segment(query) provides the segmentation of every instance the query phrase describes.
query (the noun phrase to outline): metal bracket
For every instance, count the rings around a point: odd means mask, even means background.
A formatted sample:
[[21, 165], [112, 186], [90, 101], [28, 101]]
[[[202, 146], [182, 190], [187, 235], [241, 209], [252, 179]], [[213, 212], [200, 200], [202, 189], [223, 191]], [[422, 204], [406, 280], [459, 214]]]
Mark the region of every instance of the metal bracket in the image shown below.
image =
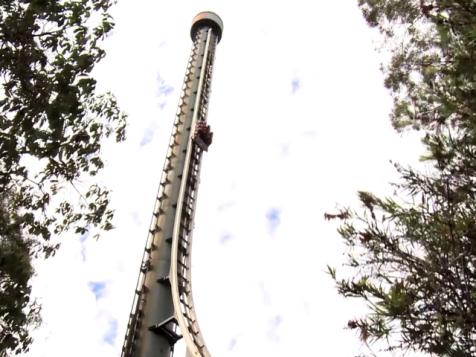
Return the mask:
[[153, 332], [166, 338], [170, 346], [174, 346], [175, 343], [183, 337], [175, 331], [178, 325], [176, 318], [173, 316], [157, 324], [149, 327], [149, 330]]

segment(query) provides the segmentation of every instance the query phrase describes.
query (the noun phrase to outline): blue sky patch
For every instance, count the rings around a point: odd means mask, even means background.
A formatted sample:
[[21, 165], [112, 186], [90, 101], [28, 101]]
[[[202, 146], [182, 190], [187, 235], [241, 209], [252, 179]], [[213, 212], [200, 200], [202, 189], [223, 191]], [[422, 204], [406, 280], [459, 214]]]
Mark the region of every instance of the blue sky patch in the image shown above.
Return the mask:
[[96, 300], [104, 296], [105, 289], [106, 287], [106, 283], [104, 282], [89, 282], [88, 285], [89, 289], [94, 293]]
[[234, 337], [230, 340], [228, 347], [228, 350], [231, 351], [234, 349], [237, 343], [237, 339], [238, 338]]
[[225, 244], [227, 243], [233, 238], [231, 234], [229, 233], [227, 233], [220, 236], [220, 244], [224, 245]]
[[279, 328], [282, 323], [283, 319], [281, 315], [277, 314], [269, 321], [268, 337], [271, 341], [275, 342], [279, 342], [280, 338], [278, 332]]
[[159, 87], [159, 95], [163, 96], [167, 96], [171, 94], [173, 91], [174, 90], [173, 87], [166, 84], [161, 84]]
[[90, 234], [88, 230], [87, 232], [83, 233], [79, 238], [81, 249], [80, 251], [82, 262], [85, 262], [86, 260], [86, 251], [85, 242], [88, 238]]
[[139, 145], [142, 147], [148, 144], [152, 141], [159, 126], [156, 120], [151, 120], [145, 128]]
[[85, 262], [86, 260], [86, 248], [84, 244], [81, 244], [81, 249], [80, 251], [82, 262]]
[[259, 284], [259, 286], [262, 296], [262, 301], [264, 305], [268, 305], [268, 307], [271, 303], [271, 298], [269, 293], [265, 287], [264, 283], [262, 280]]
[[146, 129], [144, 133], [140, 143], [140, 147], [142, 147], [146, 145], [151, 142], [154, 136], [154, 130], [153, 130], [149, 128], [147, 129]]
[[85, 242], [86, 240], [89, 236], [89, 231], [86, 232], [82, 234], [81, 235], [79, 239], [81, 243]]
[[300, 80], [298, 78], [294, 78], [291, 83], [292, 90], [292, 94], [295, 94], [300, 88]]
[[115, 342], [117, 336], [118, 324], [117, 320], [112, 318], [109, 322], [109, 327], [103, 337], [103, 341], [112, 346]]
[[162, 96], [166, 97], [173, 93], [174, 89], [171, 85], [167, 84], [165, 80], [159, 74], [157, 75], [158, 89], [158, 96]]
[[282, 316], [278, 315], [276, 315], [271, 321], [272, 326], [274, 327], [278, 327], [282, 322]]
[[275, 208], [270, 208], [266, 214], [266, 219], [268, 223], [269, 228], [272, 234], [275, 230], [276, 230], [280, 223], [280, 217], [281, 213], [279, 209]]

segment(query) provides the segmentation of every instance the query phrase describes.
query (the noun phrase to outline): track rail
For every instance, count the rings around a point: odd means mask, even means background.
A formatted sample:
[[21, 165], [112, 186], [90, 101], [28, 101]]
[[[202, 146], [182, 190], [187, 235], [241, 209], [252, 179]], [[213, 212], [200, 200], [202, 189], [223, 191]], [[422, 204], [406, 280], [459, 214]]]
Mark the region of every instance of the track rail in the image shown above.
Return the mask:
[[[151, 263], [151, 253], [155, 246], [156, 234], [160, 229], [159, 217], [163, 215], [165, 202], [169, 198], [165, 188], [169, 183], [169, 177], [171, 172], [175, 170], [174, 159], [176, 150], [179, 145], [179, 140], [181, 133], [178, 129], [183, 123], [183, 119], [180, 114], [182, 112], [181, 107], [187, 105], [183, 102], [179, 108], [175, 122], [173, 127], [159, 186], [155, 202], [144, 251], [141, 260], [141, 266], [137, 280], [134, 296], [121, 355], [121, 357], [132, 357], [135, 350], [137, 334], [142, 324], [143, 314], [147, 291], [145, 285], [146, 279]], [[194, 54], [192, 52], [192, 59]]]
[[[196, 357], [209, 357], [210, 354], [205, 344], [197, 319], [192, 294], [191, 271], [191, 252], [193, 224], [198, 189], [202, 150], [196, 143], [193, 134], [189, 140], [183, 174], [184, 179], [181, 184], [173, 234], [171, 260], [171, 285], [173, 302], [177, 321], [186, 343], [189, 355]], [[194, 132], [198, 121], [206, 121], [212, 69], [213, 53], [210, 57], [210, 46], [216, 46], [216, 42], [212, 44], [212, 29], [208, 29], [204, 55], [197, 95], [195, 108], [201, 108], [194, 113], [192, 121], [192, 132]]]
[[[202, 153], [204, 148], [195, 141], [196, 127], [198, 122], [206, 122], [214, 54], [218, 39], [212, 28], [197, 31], [186, 72], [180, 101], [170, 140], [159, 188], [137, 282], [123, 346], [121, 357], [130, 357], [143, 356], [145, 334], [156, 329], [167, 332], [170, 345], [170, 352], [167, 357], [172, 356], [175, 341], [183, 337], [187, 346], [187, 356], [206, 357], [210, 356], [198, 324], [192, 295], [191, 272], [191, 253], [192, 235]], [[170, 284], [171, 302], [173, 306], [172, 316], [162, 321], [157, 321], [158, 325], [150, 325], [151, 319], [147, 312], [154, 300], [150, 294], [156, 283], [161, 281]], [[166, 249], [170, 249], [170, 267], [165, 275], [157, 276], [157, 249]], [[169, 218], [173, 218], [173, 230], [168, 237], [164, 232], [165, 224]], [[164, 241], [171, 243], [168, 248]], [[180, 182], [175, 181], [178, 176]], [[149, 356], [148, 351], [144, 356]]]

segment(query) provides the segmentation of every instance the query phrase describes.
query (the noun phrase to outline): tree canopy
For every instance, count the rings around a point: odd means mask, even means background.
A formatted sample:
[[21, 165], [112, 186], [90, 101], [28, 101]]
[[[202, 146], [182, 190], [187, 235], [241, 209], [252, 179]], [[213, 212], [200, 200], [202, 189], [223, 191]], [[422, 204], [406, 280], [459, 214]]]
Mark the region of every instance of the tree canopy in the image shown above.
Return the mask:
[[101, 157], [101, 149], [105, 138], [112, 137], [117, 141], [125, 140], [125, 117], [112, 93], [98, 93], [92, 71], [94, 67], [105, 55], [100, 43], [112, 29], [114, 24], [108, 12], [114, 0], [0, 0], [0, 191], [2, 195], [0, 211], [0, 296], [0, 356], [11, 350], [19, 351], [27, 348], [31, 340], [28, 336], [28, 326], [37, 319], [37, 310], [30, 302], [28, 281], [34, 272], [30, 262], [31, 257], [49, 257], [59, 246], [50, 242], [50, 238], [71, 230], [80, 235], [92, 230], [99, 232], [112, 228], [113, 212], [109, 204], [109, 190], [96, 182], [94, 177], [105, 166]]
[[84, 233], [90, 225], [105, 229], [111, 229], [112, 212], [108, 207], [108, 190], [94, 184], [80, 194], [81, 198], [78, 204], [69, 200], [53, 200], [53, 196], [68, 188], [79, 179], [96, 175], [104, 166], [101, 156], [101, 145], [103, 138], [113, 135], [118, 142], [124, 139], [125, 118], [118, 108], [115, 98], [110, 94], [98, 94], [95, 89], [96, 81], [90, 74], [94, 66], [106, 54], [99, 46], [101, 41], [113, 27], [112, 19], [107, 12], [112, 2], [108, 0], [55, 1], [49, 0], [19, 1], [0, 1], [0, 79], [2, 83], [0, 98], [0, 191], [15, 193], [12, 204], [19, 209], [23, 227], [30, 234], [48, 239], [52, 233], [58, 234], [72, 227], [79, 233]]
[[385, 84], [392, 94], [394, 103], [391, 120], [397, 130], [411, 129], [424, 130], [424, 144], [427, 152], [421, 157], [432, 167], [425, 173], [395, 164], [401, 179], [394, 185], [395, 191], [394, 197], [380, 198], [369, 192], [359, 192], [362, 210], [343, 209], [336, 214], [327, 214], [326, 218], [342, 220], [339, 232], [348, 247], [348, 262], [352, 276], [341, 278], [335, 268], [329, 268], [330, 273], [336, 281], [339, 293], [346, 297], [353, 297], [366, 301], [369, 311], [364, 316], [352, 318], [348, 323], [349, 329], [357, 329], [365, 342], [385, 341], [388, 350], [414, 350], [441, 356], [476, 356], [476, 84], [476, 2], [469, 0], [433, 1], [417, 0], [359, 0], [359, 5], [369, 25], [378, 28], [384, 37], [392, 59], [384, 66]]

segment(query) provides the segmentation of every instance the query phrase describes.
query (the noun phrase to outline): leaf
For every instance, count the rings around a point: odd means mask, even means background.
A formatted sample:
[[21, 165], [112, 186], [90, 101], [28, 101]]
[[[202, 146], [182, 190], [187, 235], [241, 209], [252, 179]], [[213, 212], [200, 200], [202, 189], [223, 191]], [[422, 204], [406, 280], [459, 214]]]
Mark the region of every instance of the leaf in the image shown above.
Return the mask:
[[332, 279], [336, 280], [336, 269], [331, 267], [328, 264], [327, 266], [327, 272], [332, 278]]

